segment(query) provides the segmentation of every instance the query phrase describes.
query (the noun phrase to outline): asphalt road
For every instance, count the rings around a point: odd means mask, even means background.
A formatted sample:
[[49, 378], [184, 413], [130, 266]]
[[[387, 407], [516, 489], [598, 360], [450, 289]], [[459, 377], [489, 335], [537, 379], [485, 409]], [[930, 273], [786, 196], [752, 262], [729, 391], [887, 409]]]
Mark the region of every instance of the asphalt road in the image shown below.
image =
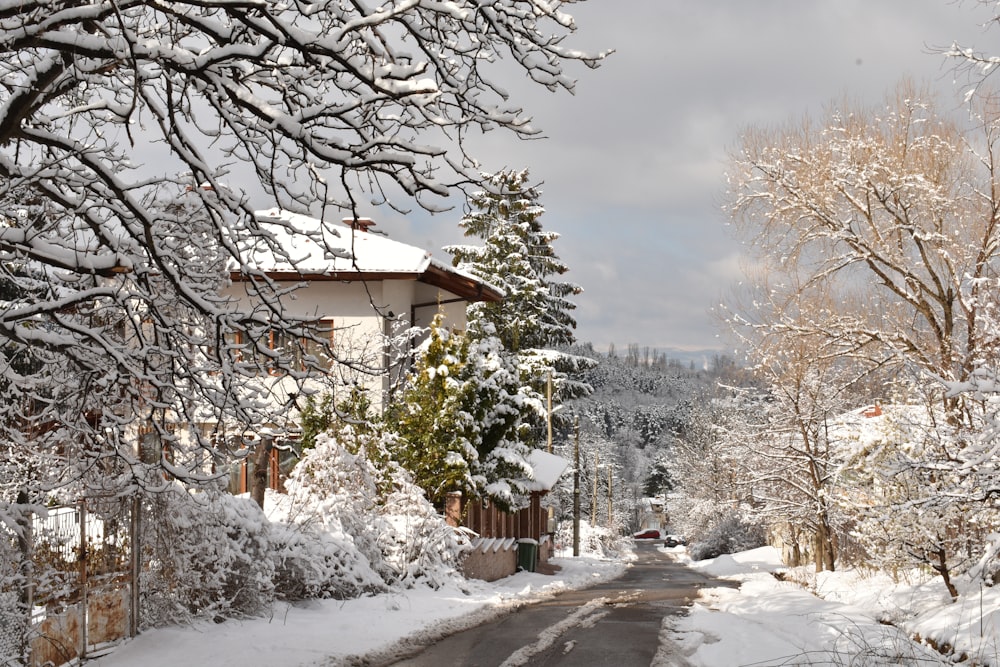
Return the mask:
[[638, 542], [636, 549], [638, 559], [621, 578], [585, 590], [569, 591], [546, 601], [524, 607], [495, 621], [449, 636], [429, 646], [417, 648], [409, 657], [391, 664], [397, 667], [513, 667], [517, 665], [591, 667], [610, 665], [617, 667], [647, 666], [651, 664], [660, 644], [658, 637], [665, 616], [683, 614], [703, 586], [733, 585], [714, 580], [684, 566], [658, 550], [656, 542]]

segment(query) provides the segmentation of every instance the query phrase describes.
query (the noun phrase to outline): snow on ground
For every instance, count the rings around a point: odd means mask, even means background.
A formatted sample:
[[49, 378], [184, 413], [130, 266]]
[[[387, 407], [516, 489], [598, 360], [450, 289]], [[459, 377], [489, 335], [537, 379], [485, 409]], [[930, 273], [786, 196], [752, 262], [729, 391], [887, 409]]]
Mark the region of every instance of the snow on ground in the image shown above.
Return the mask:
[[[739, 581], [740, 588], [706, 587], [686, 618], [666, 617], [654, 667], [703, 667], [803, 665], [934, 665], [953, 664], [928, 647], [908, 640], [915, 634], [957, 647], [956, 653], [971, 656], [978, 665], [1000, 665], [1000, 592], [989, 588], [969, 588], [958, 602], [950, 603], [939, 578], [895, 582], [887, 576], [853, 571], [814, 574], [805, 569], [788, 570], [781, 565], [777, 551], [769, 547], [701, 562], [689, 562], [684, 548], [661, 549], [714, 577]], [[589, 557], [552, 559], [562, 569], [554, 575], [522, 572], [497, 582], [471, 581], [439, 590], [421, 589], [348, 601], [323, 600], [294, 605], [278, 605], [269, 618], [150, 630], [90, 664], [100, 667], [173, 667], [199, 663], [219, 667], [292, 667], [349, 665], [390, 653], [395, 646], [445, 635], [504, 614], [517, 606], [616, 577], [628, 566], [628, 558], [616, 561]]]
[[[777, 550], [767, 547], [747, 552], [688, 564], [713, 576], [741, 581], [740, 589], [721, 587], [705, 589], [688, 616], [667, 625], [661, 634], [662, 642], [677, 650], [686, 661], [662, 660], [663, 666], [708, 667], [751, 665], [758, 667], [783, 665], [941, 665], [953, 663], [927, 645], [911, 641], [910, 637], [933, 638], [937, 647], [947, 643], [955, 648], [955, 656], [967, 655], [978, 665], [998, 665], [997, 627], [1000, 597], [991, 589], [964, 596], [952, 605], [940, 579], [913, 574], [910, 581], [895, 582], [887, 575], [853, 571], [814, 573], [808, 567], [789, 570], [781, 565]], [[682, 549], [673, 549], [675, 557], [686, 559]]]
[[562, 569], [554, 575], [523, 572], [493, 583], [472, 580], [437, 590], [425, 588], [344, 601], [316, 599], [300, 605], [276, 605], [271, 617], [192, 626], [177, 626], [148, 630], [103, 657], [86, 664], [98, 667], [176, 667], [180, 665], [211, 665], [215, 667], [304, 667], [314, 665], [334, 666], [356, 663], [359, 655], [375, 656], [403, 643], [449, 634], [491, 619], [525, 603], [547, 598], [561, 591], [588, 586], [621, 576], [627, 566], [626, 560], [608, 560], [591, 557], [550, 559]]

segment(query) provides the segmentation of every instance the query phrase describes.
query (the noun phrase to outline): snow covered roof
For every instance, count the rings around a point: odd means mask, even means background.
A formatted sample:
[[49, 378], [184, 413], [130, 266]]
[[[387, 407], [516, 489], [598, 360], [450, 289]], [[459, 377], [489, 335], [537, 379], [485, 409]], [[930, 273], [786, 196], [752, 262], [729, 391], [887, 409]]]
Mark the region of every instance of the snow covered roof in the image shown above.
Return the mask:
[[931, 419], [927, 406], [914, 404], [888, 404], [876, 403], [849, 411], [831, 419], [828, 428], [829, 439], [836, 455], [840, 457], [849, 458], [870, 450], [877, 445], [892, 441], [894, 448], [906, 448], [919, 442], [919, 437], [914, 438], [912, 434], [924, 432], [928, 427], [928, 423]]
[[562, 474], [569, 466], [569, 461], [553, 454], [537, 449], [533, 449], [526, 458], [533, 469], [533, 478], [525, 482], [526, 491], [550, 491], [555, 485]]
[[[278, 209], [255, 212], [256, 218], [288, 257], [278, 257], [264, 242], [247, 249], [243, 261], [248, 268], [265, 271], [274, 279], [297, 279], [350, 281], [355, 280], [418, 280], [449, 291], [462, 298], [477, 301], [501, 301], [504, 295], [499, 289], [473, 275], [434, 258], [428, 251], [367, 231], [365, 226], [353, 227], [343, 223], [334, 223]], [[239, 279], [238, 273], [234, 272], [234, 281]]]

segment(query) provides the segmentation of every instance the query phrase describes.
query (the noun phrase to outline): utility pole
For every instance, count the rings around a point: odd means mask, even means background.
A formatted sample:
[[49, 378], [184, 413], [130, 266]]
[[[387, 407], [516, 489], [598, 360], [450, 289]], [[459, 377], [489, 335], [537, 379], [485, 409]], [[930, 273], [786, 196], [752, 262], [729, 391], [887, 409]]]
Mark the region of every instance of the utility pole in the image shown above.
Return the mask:
[[[546, 414], [547, 434], [547, 453], [553, 454], [552, 408], [552, 373], [550, 370], [547, 375], [547, 410]], [[546, 531], [552, 533], [556, 530], [554, 514], [554, 507], [550, 504], [548, 508]]]
[[607, 527], [610, 533], [612, 529], [613, 519], [612, 521], [613, 513], [613, 481], [612, 477], [613, 471], [613, 466], [608, 465], [608, 512]]
[[577, 416], [574, 421], [574, 437], [575, 441], [574, 454], [573, 506], [573, 556], [577, 558], [580, 554], [580, 454], [579, 439], [579, 419]]
[[595, 527], [597, 526], [597, 507], [598, 489], [599, 463], [599, 453], [595, 451], [595, 457], [593, 473], [593, 489], [591, 503], [590, 524]]
[[552, 416], [552, 374], [550, 370], [547, 376], [547, 420], [547, 452], [551, 454], [553, 450]]

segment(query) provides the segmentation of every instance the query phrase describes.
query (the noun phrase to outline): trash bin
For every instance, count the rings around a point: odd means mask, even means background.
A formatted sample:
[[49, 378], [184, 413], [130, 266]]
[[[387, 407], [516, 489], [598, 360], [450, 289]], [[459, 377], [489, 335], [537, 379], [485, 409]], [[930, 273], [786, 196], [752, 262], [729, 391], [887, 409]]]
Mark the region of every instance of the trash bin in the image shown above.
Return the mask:
[[538, 543], [535, 539], [526, 538], [518, 540], [517, 558], [518, 556], [518, 570], [523, 570], [535, 573], [538, 549]]

